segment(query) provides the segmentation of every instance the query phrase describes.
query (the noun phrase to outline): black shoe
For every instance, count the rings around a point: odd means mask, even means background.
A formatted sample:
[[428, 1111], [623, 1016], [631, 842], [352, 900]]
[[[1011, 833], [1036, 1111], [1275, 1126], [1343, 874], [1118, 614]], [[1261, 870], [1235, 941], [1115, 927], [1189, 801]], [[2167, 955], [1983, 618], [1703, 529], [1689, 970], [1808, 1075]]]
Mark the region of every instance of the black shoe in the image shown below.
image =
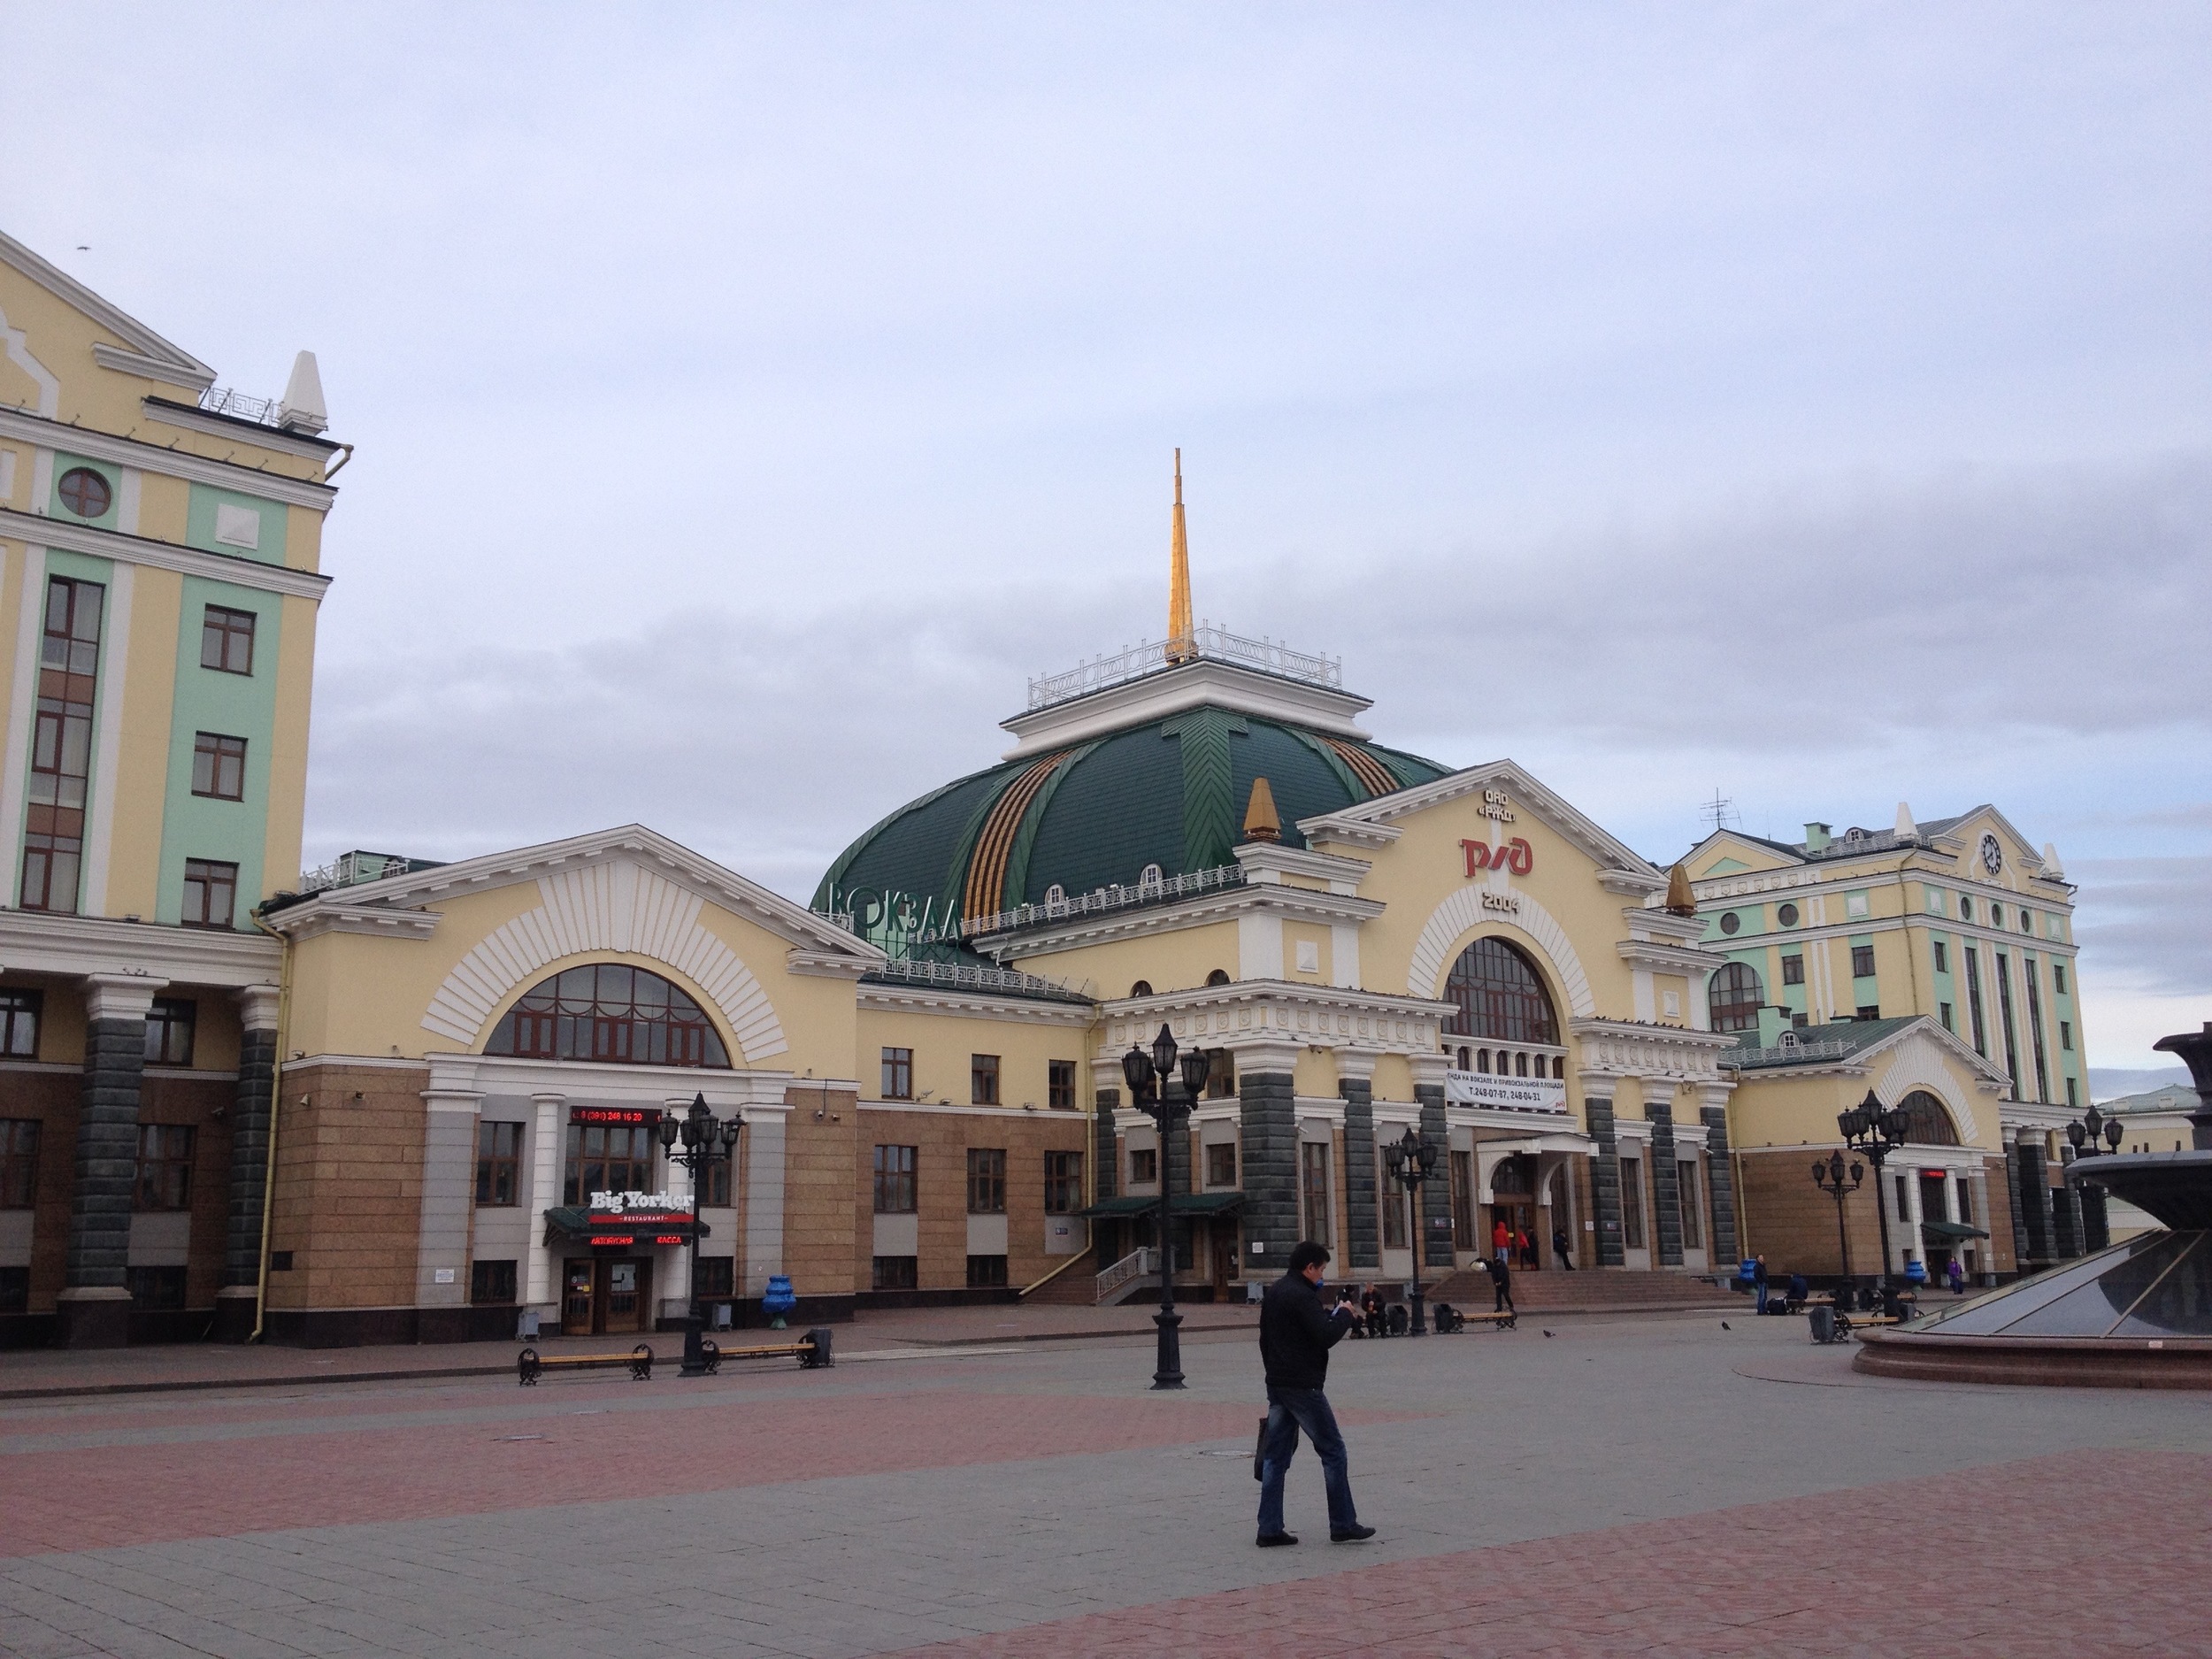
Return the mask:
[[1297, 1537], [1286, 1532], [1271, 1534], [1259, 1534], [1255, 1540], [1257, 1547], [1263, 1548], [1294, 1546], [1299, 1542]]
[[1349, 1528], [1340, 1529], [1332, 1528], [1330, 1540], [1333, 1543], [1360, 1542], [1373, 1538], [1376, 1534], [1377, 1528], [1367, 1525], [1355, 1525]]

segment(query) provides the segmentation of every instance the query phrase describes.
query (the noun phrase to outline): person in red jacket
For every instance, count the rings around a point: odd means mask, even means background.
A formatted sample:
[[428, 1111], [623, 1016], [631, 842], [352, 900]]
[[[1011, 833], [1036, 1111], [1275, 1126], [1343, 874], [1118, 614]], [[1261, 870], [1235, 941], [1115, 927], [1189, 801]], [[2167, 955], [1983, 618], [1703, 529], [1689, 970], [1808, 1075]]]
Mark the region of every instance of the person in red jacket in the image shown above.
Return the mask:
[[1511, 1244], [1510, 1234], [1502, 1218], [1494, 1221], [1492, 1234], [1494, 1257], [1501, 1262], [1507, 1261]]

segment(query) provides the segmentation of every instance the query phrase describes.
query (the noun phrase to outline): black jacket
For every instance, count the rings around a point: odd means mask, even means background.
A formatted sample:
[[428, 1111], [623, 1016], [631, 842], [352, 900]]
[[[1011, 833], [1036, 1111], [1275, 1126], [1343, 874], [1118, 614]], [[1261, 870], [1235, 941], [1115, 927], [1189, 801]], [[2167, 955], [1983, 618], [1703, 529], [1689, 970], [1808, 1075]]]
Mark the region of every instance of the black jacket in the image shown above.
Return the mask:
[[1314, 1391], [1325, 1388], [1329, 1350], [1351, 1327], [1354, 1319], [1349, 1309], [1340, 1309], [1333, 1315], [1323, 1312], [1317, 1289], [1299, 1273], [1288, 1273], [1268, 1287], [1263, 1299], [1260, 1328], [1261, 1349], [1267, 1386]]

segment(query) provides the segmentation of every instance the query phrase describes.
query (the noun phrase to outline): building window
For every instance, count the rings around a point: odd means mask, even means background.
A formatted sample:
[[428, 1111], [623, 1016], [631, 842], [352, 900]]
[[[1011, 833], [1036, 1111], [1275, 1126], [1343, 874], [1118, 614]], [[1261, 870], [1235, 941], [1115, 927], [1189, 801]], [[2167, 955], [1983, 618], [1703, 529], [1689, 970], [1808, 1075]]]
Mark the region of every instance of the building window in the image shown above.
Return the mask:
[[1804, 981], [1804, 961], [1801, 955], [1790, 955], [1782, 956], [1780, 963], [1782, 982], [1786, 985], [1801, 985]]
[[1217, 968], [1209, 972], [1205, 983], [1208, 987], [1225, 987], [1232, 982], [1230, 974], [1224, 969]]
[[1048, 1151], [1044, 1154], [1043, 1208], [1047, 1215], [1071, 1215], [1083, 1208], [1083, 1153], [1066, 1151]]
[[1142, 979], [1133, 981], [1129, 994], [1132, 998], [1148, 997], [1154, 995], [1153, 988], [1148, 981]]
[[27, 1265], [0, 1266], [0, 1314], [27, 1312], [28, 1304], [29, 1271]]
[[197, 859], [186, 860], [180, 923], [187, 926], [228, 930], [234, 924], [238, 864], [233, 863]]
[[1868, 1021], [1878, 1020], [1881, 1018], [1879, 1004], [1859, 1004], [1855, 1009], [1855, 1018], [1859, 1020]]
[[253, 657], [257, 617], [255, 613], [209, 604], [204, 613], [201, 665], [204, 668], [242, 675], [252, 674]]
[[0, 990], [0, 1054], [11, 1057], [35, 1058], [37, 1051], [38, 1028], [43, 995], [36, 990]]
[[695, 1257], [694, 1264], [694, 1295], [697, 1298], [729, 1297], [734, 1294], [734, 1258], [731, 1256]]
[[1899, 1103], [1907, 1118], [1906, 1141], [1914, 1144], [1940, 1146], [1959, 1146], [1960, 1142], [1955, 1127], [1947, 1110], [1937, 1097], [1924, 1090], [1913, 1090]]
[[1778, 906], [1777, 914], [1779, 926], [1786, 927], [1793, 927], [1798, 925], [1800, 915], [1798, 907], [1794, 903], [1786, 902]]
[[33, 738], [19, 901], [22, 909], [66, 914], [77, 910], [104, 589], [98, 584], [57, 577], [49, 580]]
[[913, 1098], [913, 1052], [910, 1048], [885, 1047], [881, 1050], [881, 1094], [885, 1100], [910, 1100]]
[[1948, 973], [1947, 947], [1945, 941], [1938, 941], [1933, 943], [1933, 961], [1936, 972]]
[[35, 1119], [0, 1119], [0, 1210], [22, 1210], [35, 1207], [41, 1121]]
[[1157, 1151], [1154, 1148], [1143, 1148], [1129, 1149], [1129, 1179], [1133, 1186], [1155, 1184], [1158, 1179]]
[[1988, 1054], [1979, 969], [1978, 953], [1970, 944], [1963, 952], [1972, 1043], [1978, 1054], [1986, 1057]]
[[1204, 1092], [1207, 1099], [1228, 1099], [1236, 1097], [1237, 1088], [1234, 1057], [1232, 1051], [1225, 1047], [1210, 1050], [1208, 1075]]
[[157, 998], [151, 1003], [145, 1023], [144, 1064], [187, 1067], [193, 1064], [196, 1009], [196, 1002], [185, 999]]
[[970, 1148], [967, 1151], [968, 1211], [972, 1215], [1004, 1214], [1006, 1208], [1006, 1153], [1003, 1148]]
[[247, 740], [200, 731], [196, 736], [191, 792], [196, 796], [232, 801], [242, 801]]
[[1989, 907], [1991, 926], [2001, 928], [2004, 926], [2002, 907], [2001, 903], [1992, 902]]
[[2078, 1079], [2070, 1075], [2066, 1078], [2068, 1102], [2069, 1107], [2078, 1107]]
[[1048, 1108], [1053, 1110], [1071, 1110], [1077, 1108], [1076, 1062], [1068, 1060], [1050, 1060], [1048, 1064]]
[[1733, 935], [1739, 932], [1741, 925], [1740, 916], [1732, 911], [1723, 914], [1719, 919], [1719, 929], [1724, 934]]
[[155, 1310], [181, 1310], [187, 1302], [187, 1269], [180, 1265], [165, 1266], [140, 1266], [127, 1268], [127, 1289], [134, 1306]]
[[2070, 1021], [2059, 1021], [2060, 1044], [2062, 1052], [2072, 1052], [2073, 1047]]
[[2064, 964], [2053, 964], [2054, 988], [2056, 994], [2062, 995], [2067, 994], [2067, 971]]
[[1895, 1219], [1901, 1222], [1909, 1222], [1909, 1200], [1907, 1177], [1899, 1175], [1893, 1178]]
[[112, 502], [112, 492], [107, 480], [96, 471], [85, 467], [74, 467], [65, 472], [57, 485], [57, 495], [66, 508], [79, 518], [96, 520], [107, 513]]
[[1640, 1249], [1645, 1248], [1644, 1209], [1640, 1159], [1624, 1157], [1619, 1160], [1621, 1187], [1623, 1242], [1625, 1248]]
[[1482, 1246], [1476, 1231], [1474, 1202], [1473, 1156], [1472, 1152], [1455, 1150], [1449, 1154], [1450, 1199], [1455, 1248], [1478, 1250]]
[[1962, 922], [1970, 921], [1972, 918], [1972, 901], [1970, 897], [1962, 895], [1959, 899], [1959, 916]]
[[474, 1305], [511, 1305], [517, 1302], [517, 1261], [508, 1260], [477, 1260], [471, 1264], [470, 1301]]
[[486, 1054], [531, 1058], [720, 1069], [730, 1066], [726, 1048], [701, 1005], [680, 987], [646, 970], [604, 963], [572, 968], [536, 985], [502, 1016], [485, 1048]]
[[1460, 954], [1449, 974], [1444, 995], [1455, 1005], [1443, 1027], [1447, 1033], [1499, 1041], [1556, 1045], [1559, 1032], [1550, 997], [1536, 968], [1517, 948], [1494, 937], [1479, 939]]
[[1758, 972], [1744, 963], [1728, 963], [1717, 972], [1709, 983], [1708, 994], [1710, 1028], [1718, 1033], [1756, 1030], [1764, 991]]
[[1162, 866], [1156, 863], [1146, 864], [1140, 874], [1139, 883], [1140, 892], [1155, 892], [1164, 885], [1164, 876]]
[[475, 1203], [480, 1207], [512, 1207], [518, 1203], [518, 1170], [524, 1125], [514, 1122], [481, 1121], [479, 1126], [476, 1172]]
[[1850, 951], [1852, 972], [1855, 978], [1873, 978], [1876, 972], [1874, 948], [1870, 945], [1854, 945]]
[[718, 1159], [695, 1175], [695, 1204], [700, 1208], [729, 1208], [733, 1206], [732, 1189], [733, 1157]]
[[873, 1148], [873, 1210], [876, 1214], [910, 1214], [917, 1212], [917, 1190], [916, 1177], [918, 1149], [914, 1146], [878, 1145]]
[[1234, 1141], [1209, 1142], [1205, 1148], [1205, 1182], [1209, 1187], [1233, 1188], [1238, 1185], [1238, 1148]]
[[1948, 1002], [1940, 1002], [1939, 1005], [1939, 1020], [1946, 1031], [1954, 1031], [1954, 1005]]
[[918, 1284], [918, 1258], [912, 1256], [877, 1256], [872, 1261], [872, 1287], [877, 1291], [916, 1289]]
[[972, 1103], [979, 1105], [996, 1105], [1000, 1103], [1000, 1056], [995, 1055], [973, 1054], [971, 1064], [971, 1089]]
[[1701, 1249], [1704, 1248], [1699, 1194], [1700, 1187], [1697, 1165], [1687, 1161], [1676, 1164], [1682, 1245], [1685, 1249]]
[[1329, 1195], [1330, 1179], [1328, 1145], [1317, 1142], [1302, 1142], [1300, 1147], [1302, 1212], [1305, 1239], [1328, 1246], [1331, 1235]]
[[190, 1208], [195, 1131], [191, 1126], [146, 1124], [140, 1126], [134, 1209], [141, 1212], [187, 1210]]
[[1004, 1287], [1008, 1282], [1008, 1257], [1004, 1255], [971, 1255], [967, 1256], [967, 1284], [970, 1288]]
[[647, 1125], [570, 1124], [567, 1127], [563, 1202], [569, 1206], [588, 1205], [594, 1193], [652, 1191], [654, 1166], [654, 1128]]

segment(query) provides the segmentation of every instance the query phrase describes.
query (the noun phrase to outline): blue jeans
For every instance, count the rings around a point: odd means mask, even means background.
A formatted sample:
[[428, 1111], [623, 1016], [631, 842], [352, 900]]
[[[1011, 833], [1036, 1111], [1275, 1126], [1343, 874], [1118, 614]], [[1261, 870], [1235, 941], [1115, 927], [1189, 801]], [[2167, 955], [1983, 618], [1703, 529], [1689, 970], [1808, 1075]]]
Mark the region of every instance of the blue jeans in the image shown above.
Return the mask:
[[1763, 1281], [1759, 1281], [1755, 1284], [1756, 1302], [1756, 1312], [1763, 1314], [1766, 1309], [1769, 1293], [1769, 1285]]
[[1349, 1485], [1347, 1448], [1325, 1393], [1319, 1390], [1271, 1388], [1267, 1389], [1270, 1410], [1263, 1458], [1257, 1531], [1263, 1536], [1284, 1532], [1283, 1506], [1285, 1476], [1296, 1451], [1301, 1428], [1311, 1441], [1324, 1470], [1332, 1532], [1341, 1531], [1359, 1525]]

